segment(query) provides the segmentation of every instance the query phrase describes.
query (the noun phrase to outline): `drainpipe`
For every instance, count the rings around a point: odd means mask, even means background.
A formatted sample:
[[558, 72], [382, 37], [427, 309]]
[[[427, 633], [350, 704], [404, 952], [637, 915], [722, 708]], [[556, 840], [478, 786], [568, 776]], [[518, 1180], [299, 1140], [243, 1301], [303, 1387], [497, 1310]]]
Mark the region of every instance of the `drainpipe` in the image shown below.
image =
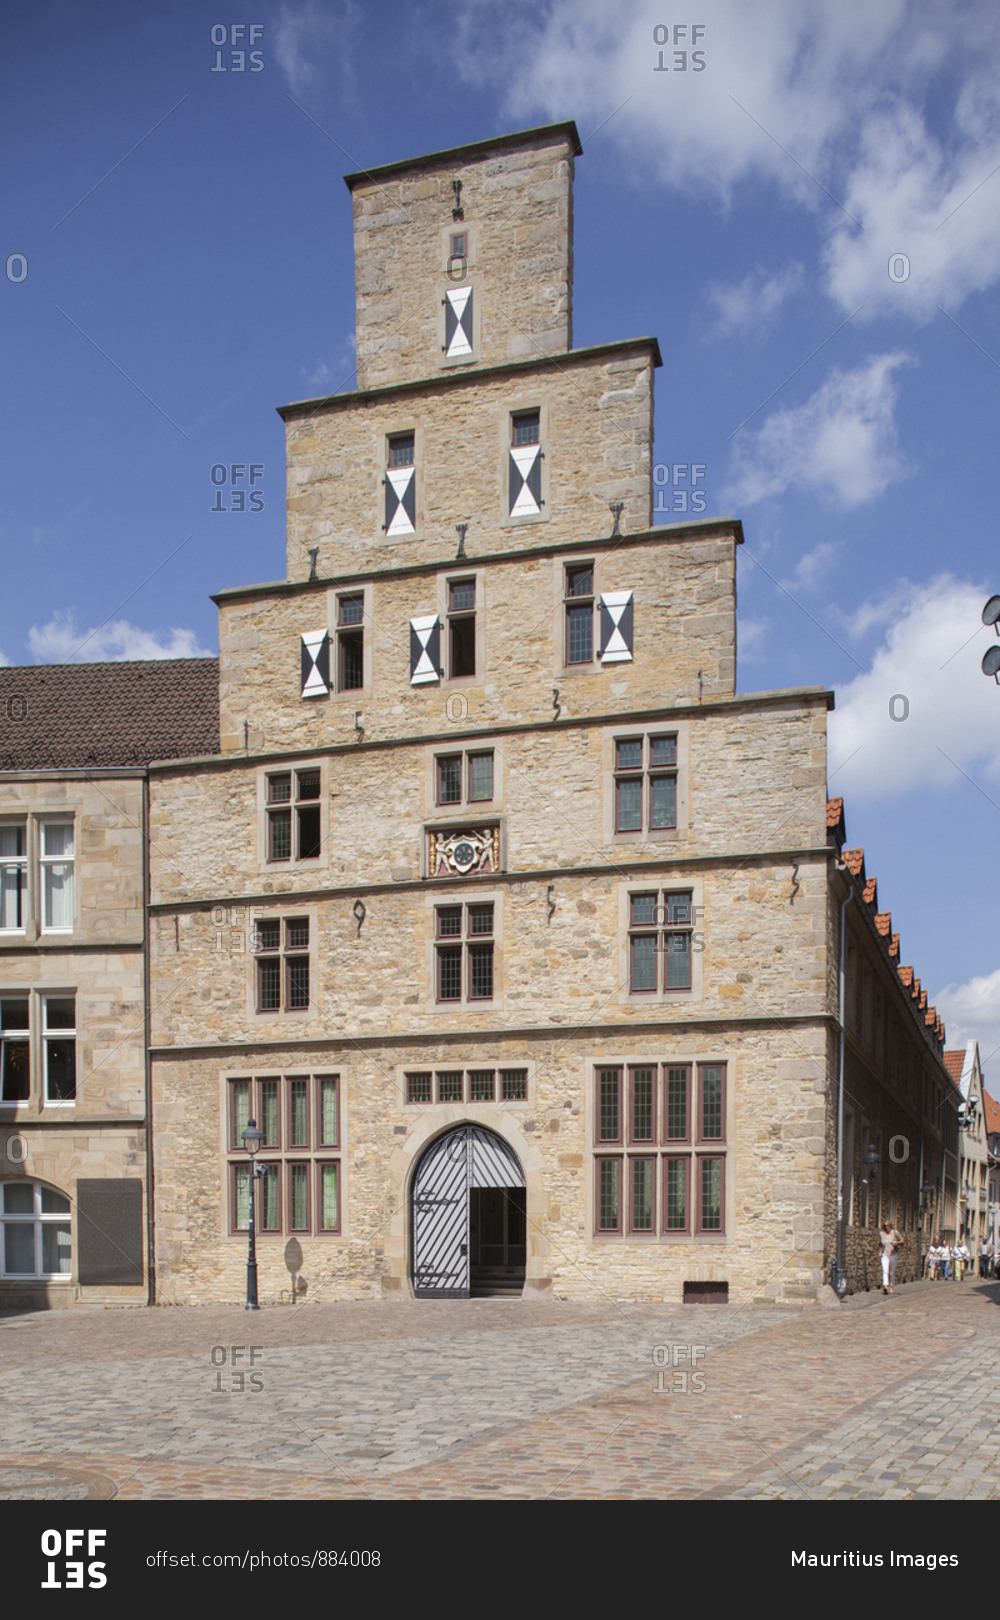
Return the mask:
[[925, 1145], [924, 1138], [925, 1094], [925, 1053], [921, 1050], [920, 1073], [920, 1119], [918, 1209], [916, 1240], [917, 1244], [917, 1254], [916, 1281], [922, 1281], [922, 1243], [924, 1212], [923, 1190], [924, 1184]]
[[839, 1007], [838, 1012], [839, 1034], [837, 1139], [837, 1185], [835, 1258], [831, 1276], [832, 1286], [839, 1299], [843, 1299], [847, 1291], [847, 1278], [844, 1266], [844, 1226], [843, 1165], [845, 1038], [844, 1032], [846, 935], [845, 912], [854, 897], [846, 865], [838, 861], [835, 868], [848, 881], [848, 893], [840, 907], [839, 938]]
[[154, 1172], [151, 1047], [150, 929], [151, 925], [150, 902], [150, 800], [148, 769], [143, 776], [143, 808], [142, 825], [143, 847], [143, 964], [145, 1135], [146, 1152], [145, 1159], [147, 1202], [146, 1218], [147, 1240], [147, 1305], [154, 1306], [156, 1301], [154, 1207]]

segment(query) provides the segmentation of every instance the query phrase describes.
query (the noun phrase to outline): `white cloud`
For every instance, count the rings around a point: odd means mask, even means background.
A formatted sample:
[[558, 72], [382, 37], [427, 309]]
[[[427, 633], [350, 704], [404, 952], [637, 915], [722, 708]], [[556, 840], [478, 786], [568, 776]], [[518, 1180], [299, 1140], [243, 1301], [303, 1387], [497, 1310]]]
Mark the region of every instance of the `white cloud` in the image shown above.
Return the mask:
[[31, 626], [28, 633], [28, 646], [36, 663], [55, 663], [73, 661], [87, 662], [204, 657], [213, 655], [200, 646], [193, 631], [175, 628], [165, 633], [143, 630], [124, 619], [110, 622], [93, 631], [81, 630], [70, 613], [57, 613], [45, 626]]
[[991, 973], [974, 977], [963, 984], [949, 984], [932, 999], [947, 1025], [947, 1045], [949, 1049], [962, 1048], [972, 1038], [979, 1042], [981, 1060], [987, 1077], [1000, 1075], [1000, 967]]
[[821, 542], [801, 557], [791, 577], [783, 582], [786, 589], [810, 590], [816, 588], [828, 574], [836, 557], [841, 553], [841, 546], [832, 542]]
[[10, 661], [4, 654], [2, 649], [0, 649], [0, 667], [5, 666], [10, 667]]
[[769, 651], [768, 636], [770, 629], [770, 621], [764, 617], [759, 619], [740, 617], [738, 621], [738, 653], [741, 660], [752, 661]]
[[738, 283], [715, 283], [707, 289], [706, 296], [713, 313], [710, 337], [724, 337], [736, 332], [757, 335], [776, 314], [788, 297], [802, 284], [803, 266], [797, 262], [776, 274], [768, 275], [760, 266]]
[[[829, 719], [830, 761], [848, 761], [837, 772], [832, 791], [854, 796], [889, 797], [920, 788], [922, 792], [970, 787], [961, 772], [967, 772], [987, 791], [1000, 775], [1000, 738], [996, 686], [982, 675], [979, 664], [985, 647], [996, 638], [981, 623], [981, 609], [987, 594], [984, 588], [943, 575], [921, 585], [899, 585], [894, 617], [868, 669], [837, 691], [836, 708]], [[864, 622], [865, 608], [856, 616]], [[886, 601], [877, 610], [881, 618]]]
[[[472, 2], [457, 13], [453, 29], [459, 70], [472, 82], [491, 82], [505, 94], [509, 114], [521, 121], [577, 117], [585, 147], [590, 133], [618, 144], [637, 183], [652, 170], [666, 185], [713, 194], [724, 206], [747, 179], [762, 179], [824, 222], [826, 288], [846, 312], [863, 303], [865, 319], [880, 310], [897, 310], [922, 321], [940, 304], [954, 311], [969, 291], [990, 285], [1000, 276], [1000, 234], [994, 229], [1000, 174], [971, 194], [996, 163], [1000, 116], [1000, 10], [989, 0], [969, 0], [956, 12], [931, 0], [770, 0], [703, 0], [696, 13], [705, 27], [701, 72], [689, 55], [683, 72], [673, 68], [675, 49], [692, 49], [691, 35], [658, 46], [653, 32], [666, 24], [659, 0], [551, 0], [530, 18], [522, 8]], [[889, 279], [889, 254], [907, 253], [912, 269], [905, 283]]]
[[312, 364], [300, 368], [300, 374], [310, 397], [320, 397], [356, 387], [356, 343], [355, 334], [352, 329], [345, 337], [338, 353], [331, 361], [319, 356]]
[[297, 97], [313, 90], [322, 76], [316, 60], [337, 54], [341, 70], [346, 63], [348, 50], [353, 43], [359, 18], [358, 7], [350, 0], [305, 0], [301, 5], [283, 4], [273, 31], [273, 50], [291, 92]]
[[735, 447], [731, 472], [732, 483], [725, 497], [747, 505], [782, 493], [790, 487], [815, 490], [848, 509], [874, 498], [910, 470], [898, 451], [894, 418], [896, 395], [894, 372], [911, 358], [903, 353], [882, 354], [849, 372], [834, 368], [825, 384], [802, 405], [775, 410], [759, 429], [743, 428]]

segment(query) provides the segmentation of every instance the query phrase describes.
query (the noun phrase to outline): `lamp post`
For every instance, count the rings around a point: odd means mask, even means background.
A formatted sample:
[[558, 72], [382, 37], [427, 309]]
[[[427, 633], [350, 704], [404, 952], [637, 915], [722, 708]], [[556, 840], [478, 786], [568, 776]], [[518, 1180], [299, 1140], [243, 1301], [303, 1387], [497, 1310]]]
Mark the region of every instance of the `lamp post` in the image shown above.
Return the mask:
[[919, 1187], [919, 1215], [917, 1231], [917, 1257], [916, 1280], [920, 1281], [922, 1273], [922, 1241], [924, 1220], [927, 1212], [931, 1207], [935, 1190], [933, 1184], [926, 1182]]
[[249, 1238], [247, 1272], [246, 1310], [258, 1310], [258, 1285], [255, 1246], [255, 1190], [256, 1170], [255, 1157], [263, 1143], [263, 1133], [252, 1117], [241, 1134], [244, 1147], [248, 1154], [250, 1163], [249, 1190]]

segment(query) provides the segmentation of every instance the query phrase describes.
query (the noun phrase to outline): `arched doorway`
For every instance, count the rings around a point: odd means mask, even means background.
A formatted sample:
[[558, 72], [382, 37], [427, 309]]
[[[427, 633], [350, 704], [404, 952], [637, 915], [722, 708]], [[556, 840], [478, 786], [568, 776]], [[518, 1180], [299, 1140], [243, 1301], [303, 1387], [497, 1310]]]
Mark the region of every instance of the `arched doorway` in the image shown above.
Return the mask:
[[479, 1126], [460, 1125], [434, 1140], [420, 1158], [413, 1177], [411, 1191], [412, 1275], [415, 1297], [431, 1299], [481, 1297], [494, 1294], [520, 1294], [524, 1285], [526, 1252], [525, 1176], [515, 1152], [500, 1136]]

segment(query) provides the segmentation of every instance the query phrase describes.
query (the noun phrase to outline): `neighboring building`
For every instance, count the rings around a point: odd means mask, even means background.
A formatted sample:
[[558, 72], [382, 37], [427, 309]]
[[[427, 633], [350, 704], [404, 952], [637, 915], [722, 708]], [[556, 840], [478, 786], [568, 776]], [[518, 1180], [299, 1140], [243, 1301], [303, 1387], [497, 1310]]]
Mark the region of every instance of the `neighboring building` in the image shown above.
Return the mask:
[[146, 1303], [146, 1083], [144, 882], [146, 765], [151, 757], [218, 749], [218, 664], [204, 660], [0, 668], [0, 1305], [60, 1305], [74, 1300]]
[[[831, 884], [830, 969], [835, 974], [840, 957], [840, 916], [844, 918], [844, 1122], [843, 1143], [844, 1263], [850, 1292], [880, 1285], [877, 1231], [883, 1219], [890, 1219], [906, 1238], [897, 1273], [900, 1282], [918, 1277], [928, 1242], [941, 1231], [955, 1240], [958, 1188], [958, 1113], [962, 1097], [943, 1059], [944, 1027], [910, 966], [899, 965], [899, 933], [893, 933], [891, 913], [880, 911], [876, 879], [866, 874], [863, 849], [840, 853], [840, 883]], [[837, 1088], [835, 1067], [828, 1082], [831, 1172], [826, 1224], [828, 1252], [836, 1250], [835, 1092]], [[839, 850], [845, 839], [842, 799], [829, 801], [830, 842]]]
[[989, 1155], [984, 1100], [985, 1092], [977, 1042], [970, 1039], [964, 1051], [948, 1051], [944, 1053], [945, 1064], [960, 1090], [962, 1099], [959, 1117], [959, 1236], [976, 1255], [981, 1238], [989, 1233]]
[[983, 1095], [986, 1133], [988, 1150], [988, 1203], [989, 1233], [995, 1257], [1000, 1257], [1000, 1103], [984, 1088]]
[[849, 1286], [869, 1284], [875, 1225], [883, 1208], [914, 1234], [922, 1168], [954, 1203], [954, 1120], [939, 1021], [890, 953], [859, 872], [835, 873], [843, 813], [827, 824], [825, 726], [833, 695], [822, 689], [735, 694], [735, 519], [651, 527], [652, 382], [659, 349], [650, 337], [571, 349], [572, 180], [577, 130], [564, 123], [353, 175], [359, 392], [288, 405], [288, 579], [220, 594], [221, 755], [151, 769], [152, 1078], [158, 1285], [165, 1300], [238, 1299], [244, 1284], [250, 1170], [240, 1137], [251, 1114], [264, 1129], [258, 1246], [262, 1299], [278, 1300], [293, 1269], [312, 1297], [446, 1296], [526, 1287], [575, 1298], [814, 1300], [830, 1272], [836, 1237], [839, 904], [848, 906], [847, 1115], [855, 1170], [872, 1138], [884, 1166], [862, 1209], [853, 1172], [846, 1239]]

